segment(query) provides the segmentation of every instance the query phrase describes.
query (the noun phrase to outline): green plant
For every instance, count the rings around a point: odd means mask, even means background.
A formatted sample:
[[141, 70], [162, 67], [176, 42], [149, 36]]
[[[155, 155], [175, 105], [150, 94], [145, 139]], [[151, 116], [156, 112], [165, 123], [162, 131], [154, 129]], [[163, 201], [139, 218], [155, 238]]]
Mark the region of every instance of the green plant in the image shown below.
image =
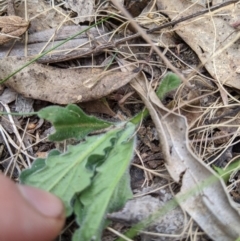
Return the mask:
[[[148, 114], [145, 110], [128, 122], [124, 123], [110, 123], [85, 114], [78, 106], [71, 104], [65, 107], [53, 106], [47, 107], [37, 112], [39, 117], [49, 121], [53, 124], [56, 130], [54, 134], [50, 135], [49, 139], [53, 141], [61, 141], [70, 138], [81, 140], [80, 144], [73, 146], [68, 146], [66, 153], [61, 153], [57, 150], [52, 150], [46, 159], [36, 159], [33, 163], [31, 168], [23, 171], [20, 176], [21, 183], [31, 185], [48, 191], [58, 196], [64, 202], [67, 217], [73, 213], [76, 215], [76, 222], [81, 226], [75, 233], [72, 240], [91, 240], [94, 236], [96, 240], [101, 240], [101, 234], [103, 229], [107, 223], [105, 216], [107, 212], [115, 211], [121, 208], [128, 199], [132, 197], [129, 180], [130, 178], [128, 170], [133, 154], [135, 143], [134, 133], [137, 125], [142, 121], [140, 120]], [[163, 80], [157, 91], [162, 96], [174, 87], [171, 84], [172, 79], [168, 75]], [[111, 129], [100, 135], [87, 136], [88, 134], [106, 128]], [[176, 89], [175, 82], [173, 82]]]
[[[34, 161], [31, 168], [23, 171], [20, 176], [21, 183], [35, 186], [53, 193], [59, 197], [63, 202], [65, 206], [67, 216], [71, 215], [74, 211], [77, 223], [82, 227], [73, 235], [73, 240], [91, 240], [93, 236], [96, 240], [100, 240], [102, 230], [107, 222], [105, 217], [106, 213], [117, 210], [123, 206], [127, 199], [133, 197], [130, 189], [128, 168], [133, 154], [135, 139], [134, 134], [136, 126], [141, 122], [142, 118], [148, 115], [148, 111], [144, 110], [127, 123], [111, 123], [86, 115], [78, 106], [70, 104], [66, 107], [53, 106], [45, 108], [36, 113], [39, 117], [49, 121], [54, 125], [56, 132], [48, 138], [53, 141], [61, 141], [70, 138], [81, 140], [80, 144], [73, 146], [68, 146], [66, 153], [61, 153], [57, 150], [52, 150], [46, 159], [39, 158]], [[110, 17], [106, 17], [80, 32], [63, 41], [49, 50], [39, 55], [0, 81], [0, 84], [2, 84], [17, 73], [40, 58], [76, 36], [101, 23], [107, 20]], [[89, 133], [107, 128], [111, 128], [106, 133], [99, 135], [87, 137]], [[164, 94], [174, 87], [170, 84], [170, 89], [160, 86], [159, 91], [160, 96], [164, 96]], [[163, 82], [174, 81], [168, 75]], [[14, 115], [21, 115], [24, 113], [11, 113]], [[1, 111], [0, 114], [7, 114]]]
[[30, 185], [41, 188], [57, 195], [63, 202], [65, 206], [67, 216], [71, 215], [74, 210], [77, 222], [82, 226], [76, 233], [73, 240], [91, 240], [92, 237], [97, 237], [100, 241], [101, 231], [105, 224], [104, 217], [107, 211], [121, 208], [128, 198], [132, 198], [129, 182], [129, 176], [127, 172], [128, 167], [133, 154], [135, 139], [133, 135], [136, 127], [131, 123], [122, 123], [114, 125], [112, 129], [103, 134], [94, 136], [86, 137], [89, 132], [109, 126], [109, 123], [97, 119], [86, 115], [82, 111], [77, 105], [69, 105], [65, 108], [56, 106], [52, 107], [48, 107], [40, 111], [38, 115], [52, 121], [56, 129], [56, 133], [50, 136], [51, 140], [62, 140], [66, 138], [75, 138], [82, 141], [78, 144], [74, 146], [68, 146], [68, 150], [63, 154], [56, 150], [51, 151], [46, 159], [36, 159], [32, 165], [32, 168], [22, 172], [20, 177], [21, 183]]
[[217, 175], [220, 175], [226, 184], [228, 182], [232, 173], [237, 171], [240, 170], [240, 160], [238, 159], [237, 159], [225, 168], [221, 168], [213, 165], [213, 169], [219, 174]]

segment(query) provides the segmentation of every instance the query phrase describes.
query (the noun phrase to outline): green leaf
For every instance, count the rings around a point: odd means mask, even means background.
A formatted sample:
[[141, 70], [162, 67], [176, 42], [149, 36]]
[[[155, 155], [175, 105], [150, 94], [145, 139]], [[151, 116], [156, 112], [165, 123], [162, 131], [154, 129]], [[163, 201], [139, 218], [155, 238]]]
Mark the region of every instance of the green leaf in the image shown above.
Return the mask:
[[44, 168], [45, 166], [45, 159], [41, 158], [39, 158], [35, 160], [32, 164], [32, 165], [30, 169], [26, 169], [22, 172], [20, 177], [24, 179], [26, 177], [29, 175], [31, 175], [31, 173], [39, 171], [39, 170]]
[[231, 174], [235, 171], [236, 171], [240, 170], [240, 159], [237, 160], [233, 162], [229, 165], [228, 166], [227, 168], [221, 168], [213, 165], [213, 169], [221, 176], [225, 183], [227, 183], [229, 181]]
[[75, 212], [78, 222], [82, 226], [74, 234], [72, 241], [88, 241], [93, 240], [97, 241], [101, 240], [101, 233], [106, 223], [105, 216], [108, 211], [112, 211], [121, 208], [127, 199], [131, 198], [132, 194], [130, 189], [128, 169], [131, 159], [133, 155], [134, 145], [135, 142], [133, 136], [135, 129], [135, 125], [128, 123], [125, 130], [118, 133], [117, 141], [109, 153], [107, 158], [103, 164], [95, 169], [97, 173], [92, 182], [92, 184], [79, 195], [78, 203], [75, 208]]
[[[169, 92], [177, 88], [178, 88], [181, 83], [181, 82], [180, 78], [176, 75], [172, 73], [168, 73], [162, 80], [160, 83], [158, 88], [156, 92], [157, 95], [161, 101], [163, 100], [165, 95]], [[130, 122], [136, 125], [139, 125], [142, 121], [143, 119], [149, 115], [149, 113], [147, 109], [144, 109], [136, 115], [130, 120]]]
[[[111, 150], [118, 137], [118, 133], [121, 132], [123, 127], [118, 127], [102, 135], [94, 136], [86, 138], [86, 141], [75, 146], [69, 146], [67, 152], [62, 154], [55, 150], [50, 153], [45, 162], [45, 165], [39, 163], [39, 158], [35, 163], [31, 169], [23, 171], [20, 178], [21, 183], [30, 185], [41, 188], [54, 194], [60, 198], [65, 205], [67, 215], [70, 215], [72, 211], [72, 204], [71, 202], [75, 194], [82, 191], [91, 184], [91, 179], [95, 173], [95, 169], [108, 157]], [[110, 172], [113, 171], [109, 169]]]
[[44, 108], [38, 112], [38, 116], [49, 121], [54, 125], [56, 132], [49, 136], [49, 140], [56, 141], [61, 141], [70, 138], [75, 138], [79, 140], [84, 138], [88, 134], [92, 132], [97, 130], [104, 129], [112, 125], [113, 124], [96, 118], [95, 117], [86, 115], [77, 105], [71, 104], [65, 107], [56, 106], [52, 106]]
[[169, 92], [173, 90], [174, 90], [180, 86], [181, 82], [180, 78], [175, 74], [170, 72], [164, 77], [160, 83], [160, 84], [156, 92], [160, 100], [163, 100], [165, 95]]
[[128, 169], [127, 172], [124, 173], [115, 190], [111, 198], [108, 208], [107, 212], [109, 213], [117, 211], [124, 206], [127, 200], [132, 198], [132, 190], [130, 184], [130, 175]]
[[[22, 172], [20, 176], [20, 180], [24, 180], [29, 177], [27, 176], [34, 174], [32, 173], [38, 172], [46, 166], [45, 160], [47, 159], [41, 158], [37, 158], [32, 164], [31, 168], [27, 169], [26, 169]], [[48, 155], [48, 158], [50, 158], [50, 157], [55, 155], [59, 155], [61, 154], [59, 150], [51, 150]]]
[[[80, 200], [80, 195], [81, 194], [77, 195], [74, 201], [73, 209], [74, 213], [76, 216], [76, 221], [79, 226], [80, 226], [83, 220], [84, 214], [84, 207]], [[73, 234], [76, 235], [76, 233], [79, 233], [80, 229], [79, 229]]]

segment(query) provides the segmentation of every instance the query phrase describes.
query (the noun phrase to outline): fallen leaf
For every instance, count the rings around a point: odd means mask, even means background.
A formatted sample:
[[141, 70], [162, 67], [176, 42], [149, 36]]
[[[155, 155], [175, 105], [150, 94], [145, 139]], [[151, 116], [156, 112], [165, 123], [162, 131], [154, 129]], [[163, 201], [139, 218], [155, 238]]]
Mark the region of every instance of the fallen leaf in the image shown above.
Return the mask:
[[[111, 93], [112, 92], [125, 85], [135, 77], [138, 73], [129, 72], [123, 73], [119, 71], [115, 70], [110, 71], [103, 74], [103, 69], [99, 68], [64, 69], [33, 63], [9, 79], [5, 84], [24, 96], [28, 98], [38, 99], [60, 104], [76, 103], [98, 99]], [[24, 58], [12, 57], [8, 57], [0, 60], [0, 79], [4, 78], [25, 64], [30, 59]], [[84, 84], [87, 80], [91, 80], [96, 82], [92, 88], [88, 88]]]
[[26, 32], [28, 28], [30, 23], [22, 18], [17, 16], [1, 16], [0, 19], [0, 45], [4, 44], [12, 40], [17, 39]]
[[93, 113], [106, 114], [112, 117], [116, 116], [116, 113], [112, 110], [107, 101], [108, 100], [103, 99], [99, 99], [101, 100], [98, 100], [86, 102], [79, 104], [81, 108], [85, 109], [89, 113]]
[[[221, 18], [219, 15], [211, 15], [212, 19], [209, 15], [204, 15], [194, 19], [180, 23], [175, 26], [176, 32], [195, 52], [198, 56], [202, 63], [211, 75], [214, 78], [224, 84], [235, 88], [240, 89], [240, 75], [236, 72], [240, 65], [240, 56], [238, 48], [238, 42], [232, 42], [236, 37], [240, 37], [239, 33], [232, 27], [230, 25], [228, 21], [231, 13], [237, 9], [237, 3], [235, 9], [233, 11], [233, 5], [230, 5], [229, 13], [224, 12], [224, 14]], [[205, 8], [200, 5], [192, 3], [186, 0], [181, 1], [169, 0], [157, 0], [158, 9], [164, 9], [164, 13], [171, 19], [179, 18], [191, 15]], [[217, 51], [228, 45], [230, 44], [227, 49], [222, 50], [222, 53]], [[227, 11], [225, 7], [223, 11]]]
[[[159, 13], [155, 5], [155, 1], [151, 0], [151, 1], [147, 0], [147, 3], [143, 1], [142, 0], [140, 5], [141, 5], [145, 7], [139, 16], [135, 18], [136, 22], [142, 27], [149, 30], [149, 29], [154, 28], [158, 26], [167, 22], [168, 18], [163, 14]], [[170, 28], [160, 32], [152, 33], [148, 33], [148, 36], [155, 42], [160, 46], [164, 48], [176, 46], [178, 41], [175, 36], [174, 32], [172, 32]], [[139, 5], [138, 1], [135, 2], [134, 1], [132, 5], [134, 10], [135, 9], [137, 8], [133, 6], [135, 5]]]
[[[29, 33], [37, 32], [46, 29], [58, 27], [60, 23], [65, 25], [68, 20], [66, 17], [68, 13], [62, 8], [56, 5], [53, 6], [51, 2], [44, 1], [40, 0], [29, 0], [25, 2], [21, 1], [21, 2], [17, 8], [15, 8], [16, 14], [17, 16], [24, 17], [26, 13], [26, 7], [28, 14], [28, 18], [31, 19], [31, 25], [29, 29]], [[70, 21], [69, 20], [68, 25], [70, 25]]]
[[144, 0], [140, 1], [128, 1], [131, 2], [127, 8], [129, 12], [133, 17], [137, 17], [143, 10], [149, 2], [149, 0]]
[[67, 0], [65, 6], [66, 4], [66, 7], [77, 13], [77, 17], [74, 18], [74, 21], [77, 23], [88, 21], [92, 21], [94, 19], [95, 9], [95, 1], [93, 0], [87, 0], [89, 1], [81, 0], [77, 0], [79, 1], [73, 0]]

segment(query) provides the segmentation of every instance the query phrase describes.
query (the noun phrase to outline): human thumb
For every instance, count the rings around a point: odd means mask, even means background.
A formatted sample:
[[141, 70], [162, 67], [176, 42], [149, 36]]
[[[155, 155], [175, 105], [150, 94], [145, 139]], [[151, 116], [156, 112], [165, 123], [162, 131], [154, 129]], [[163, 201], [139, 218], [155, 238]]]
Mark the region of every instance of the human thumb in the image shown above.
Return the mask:
[[64, 209], [62, 203], [58, 198], [51, 194], [42, 190], [33, 187], [14, 184], [11, 180], [4, 176], [0, 174], [0, 225], [0, 240], [3, 241], [44, 241], [52, 241], [59, 233], [64, 224], [65, 217], [64, 216]]

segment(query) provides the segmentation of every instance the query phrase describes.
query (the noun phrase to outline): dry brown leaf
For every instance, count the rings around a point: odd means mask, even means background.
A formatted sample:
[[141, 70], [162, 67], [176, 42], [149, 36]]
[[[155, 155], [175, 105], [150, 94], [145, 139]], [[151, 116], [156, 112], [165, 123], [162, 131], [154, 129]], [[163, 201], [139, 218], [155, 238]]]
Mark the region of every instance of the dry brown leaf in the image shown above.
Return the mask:
[[150, 0], [143, 0], [139, 1], [129, 1], [130, 3], [128, 7], [127, 5], [127, 8], [130, 14], [134, 17], [135, 17], [139, 16], [144, 8], [148, 5], [149, 1]]
[[[0, 14], [1, 16], [6, 13], [9, 13], [9, 5], [8, 5], [10, 1], [14, 2], [14, 5], [15, 7], [18, 6], [21, 1], [22, 0], [12, 0], [14, 1], [10, 0], [11, 1], [7, 0], [0, 0]], [[30, 1], [32, 0], [27, 0]]]
[[[124, 73], [114, 70], [107, 72], [103, 74], [103, 69], [99, 68], [64, 69], [33, 63], [11, 78], [5, 84], [24, 96], [29, 98], [38, 99], [60, 104], [64, 104], [82, 102], [97, 99], [107, 95], [131, 81], [137, 74], [130, 72]], [[8, 57], [0, 60], [0, 79], [4, 78], [28, 62], [26, 58]], [[90, 80], [95, 83], [92, 88], [88, 88], [84, 83]]]
[[[67, 12], [61, 8], [57, 6], [52, 7], [52, 1], [34, 0], [27, 0], [27, 1], [21, 1], [21, 4], [15, 9], [17, 17], [18, 16], [24, 17], [25, 15], [26, 7], [28, 13], [28, 18], [31, 19], [31, 25], [29, 29], [29, 33], [31, 33], [40, 31], [52, 28], [59, 27], [59, 25], [63, 23], [65, 26], [65, 24], [69, 25], [73, 22], [70, 22], [70, 18], [67, 18]], [[25, 2], [26, 2], [27, 7], [26, 5], [25, 7]]]
[[[174, 113], [170, 113], [162, 104], [152, 88], [146, 84], [147, 82], [144, 74], [139, 75], [136, 81], [132, 81], [132, 86], [138, 91], [150, 113], [156, 127], [164, 156], [167, 168], [174, 181], [182, 183], [180, 192], [177, 195], [177, 197], [186, 196], [178, 203], [200, 226], [211, 239], [218, 241], [229, 241], [236, 240], [240, 235], [239, 222], [240, 224], [240, 217], [237, 209], [235, 205], [228, 195], [226, 188], [223, 182], [210, 167], [204, 165], [202, 161], [194, 155], [190, 148], [187, 134], [188, 130], [186, 118], [180, 115]], [[189, 190], [195, 190], [195, 193], [186, 195]]]
[[93, 0], [87, 0], [89, 1], [81, 0], [68, 0], [66, 3], [66, 7], [71, 9], [73, 11], [77, 13], [78, 15], [75, 19], [74, 21], [77, 23], [88, 21], [92, 21], [94, 19], [95, 9], [95, 1]]
[[[137, 17], [135, 19], [138, 24], [145, 29], [149, 29], [154, 28], [158, 26], [167, 22], [168, 18], [164, 15], [157, 12], [157, 9], [155, 5], [155, 1], [151, 0], [143, 10], [141, 14]], [[177, 45], [178, 40], [175, 37], [177, 36], [174, 36], [174, 32], [170, 31], [170, 28], [163, 31], [159, 34], [159, 32], [153, 33], [149, 33], [148, 36], [154, 41], [152, 42], [158, 43], [158, 46], [165, 47], [172, 47]]]
[[81, 103], [80, 106], [83, 110], [85, 110], [89, 113], [107, 114], [108, 115], [112, 117], [116, 116], [116, 113], [111, 109], [106, 100], [104, 100], [100, 99], [102, 100], [97, 100], [85, 102], [86, 103]]
[[[201, 61], [213, 78], [214, 78], [224, 84], [240, 89], [240, 74], [236, 73], [240, 65], [240, 58], [238, 42], [235, 43], [215, 56], [214, 53], [231, 43], [239, 34], [235, 29], [231, 27], [228, 21], [230, 13], [223, 16], [214, 16], [212, 17], [205, 15], [186, 22], [181, 23], [175, 26], [176, 32], [196, 53]], [[197, 4], [191, 4], [191, 2], [186, 0], [179, 1], [173, 0], [158, 0], [157, 3], [159, 9], [164, 9], [164, 13], [168, 15], [172, 19], [178, 18], [191, 15], [205, 8]], [[228, 7], [233, 11], [233, 5]]]
[[1, 28], [0, 35], [0, 45], [4, 44], [10, 41], [19, 37], [26, 32], [29, 26], [29, 22], [20, 17], [16, 16], [1, 16], [0, 19], [0, 30]]

